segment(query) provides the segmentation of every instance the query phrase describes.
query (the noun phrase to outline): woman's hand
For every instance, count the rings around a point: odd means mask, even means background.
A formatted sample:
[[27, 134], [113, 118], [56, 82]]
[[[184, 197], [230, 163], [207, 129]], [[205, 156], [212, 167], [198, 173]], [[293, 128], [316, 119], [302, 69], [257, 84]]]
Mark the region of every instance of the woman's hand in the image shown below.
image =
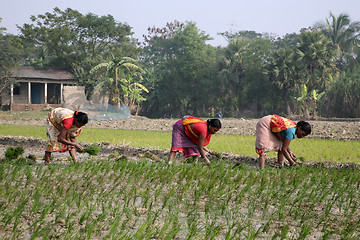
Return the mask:
[[75, 143], [75, 145], [74, 145], [76, 149], [80, 152], [83, 152], [84, 150], [84, 149], [79, 143]]
[[292, 152], [290, 152], [290, 155], [293, 160], [296, 160], [297, 158], [296, 154]]
[[205, 158], [204, 158], [206, 162], [206, 163], [208, 166], [209, 168], [211, 164], [211, 163], [207, 157]]

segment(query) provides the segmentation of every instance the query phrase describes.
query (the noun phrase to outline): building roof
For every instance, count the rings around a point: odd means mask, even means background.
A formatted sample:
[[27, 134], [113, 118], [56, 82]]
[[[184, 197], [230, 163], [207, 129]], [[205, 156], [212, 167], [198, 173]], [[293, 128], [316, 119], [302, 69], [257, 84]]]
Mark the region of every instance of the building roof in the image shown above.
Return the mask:
[[74, 75], [70, 72], [66, 70], [64, 70], [53, 68], [48, 68], [50, 67], [44, 68], [24, 67], [20, 67], [13, 71], [13, 77], [17, 78], [26, 79], [38, 79], [59, 80], [70, 80], [77, 81], [77, 80]]

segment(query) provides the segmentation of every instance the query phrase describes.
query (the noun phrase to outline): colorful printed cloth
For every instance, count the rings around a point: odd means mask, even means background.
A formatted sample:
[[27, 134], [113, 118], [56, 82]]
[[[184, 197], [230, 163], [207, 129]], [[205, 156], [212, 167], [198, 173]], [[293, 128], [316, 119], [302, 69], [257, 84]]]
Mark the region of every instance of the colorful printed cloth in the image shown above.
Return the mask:
[[[68, 109], [62, 108], [54, 108], [49, 114], [46, 123], [46, 133], [48, 141], [48, 146], [47, 144], [46, 152], [63, 152], [69, 150], [74, 146], [64, 144], [59, 142], [58, 141], [58, 137], [62, 128], [64, 127], [63, 121], [67, 119], [74, 118], [74, 111]], [[67, 140], [70, 140], [70, 137], [75, 137], [79, 136], [81, 132], [81, 128], [75, 127], [77, 126], [73, 124], [68, 131], [66, 137]]]
[[178, 120], [173, 126], [172, 137], [172, 144], [171, 151], [175, 151], [180, 152], [184, 155], [185, 158], [190, 158], [188, 157], [196, 156], [200, 154], [198, 147], [190, 138], [186, 136], [185, 132], [184, 127], [182, 124], [182, 120]]
[[281, 149], [283, 142], [282, 135], [281, 137], [281, 132], [286, 130], [290, 128], [294, 128], [296, 125], [296, 123], [288, 119], [281, 117], [277, 115], [269, 115], [264, 117], [259, 120], [256, 126], [256, 139], [255, 146], [256, 152], [260, 155], [266, 155], [267, 152], [278, 151]]
[[271, 131], [277, 135], [280, 139], [284, 140], [281, 135], [281, 132], [287, 129], [294, 128], [296, 127], [296, 123], [294, 121], [281, 117], [277, 115], [272, 115], [271, 122], [270, 120]]
[[[196, 144], [198, 144], [200, 135], [204, 136], [205, 140], [204, 141], [204, 146], [206, 146], [210, 143], [211, 135], [212, 134], [208, 133], [208, 129], [207, 122], [201, 119], [195, 117], [189, 116], [184, 119], [183, 118], [182, 125], [184, 126], [185, 134]], [[192, 128], [191, 124], [193, 124]]]
[[[181, 152], [184, 156], [186, 158], [200, 155], [198, 145], [199, 135], [203, 135], [205, 138], [204, 146], [208, 145], [210, 141], [211, 134], [207, 132], [207, 126], [206, 121], [202, 120], [198, 118], [189, 116], [179, 120], [173, 125], [172, 138], [172, 144], [171, 151], [176, 151]], [[193, 127], [191, 128], [190, 124], [193, 124]]]

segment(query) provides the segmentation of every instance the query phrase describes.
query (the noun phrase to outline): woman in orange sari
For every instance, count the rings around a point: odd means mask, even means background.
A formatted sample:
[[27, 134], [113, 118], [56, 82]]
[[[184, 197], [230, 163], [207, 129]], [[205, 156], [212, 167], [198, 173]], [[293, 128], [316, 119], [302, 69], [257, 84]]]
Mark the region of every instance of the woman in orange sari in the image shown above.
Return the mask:
[[205, 121], [201, 119], [194, 117], [190, 116], [186, 116], [176, 122], [173, 126], [172, 137], [172, 145], [169, 160], [169, 164], [172, 164], [173, 161], [177, 152], [181, 152], [186, 158], [193, 157], [194, 161], [197, 162], [199, 155], [205, 160], [208, 166], [212, 164], [211, 163], [205, 154], [204, 150], [209, 151], [205, 146], [209, 144], [211, 137], [211, 135], [217, 133], [221, 128], [221, 123], [219, 119], [212, 119]]
[[256, 141], [255, 143], [256, 151], [259, 155], [259, 167], [262, 168], [265, 166], [266, 154], [267, 152], [276, 151], [278, 152], [278, 162], [281, 168], [284, 164], [284, 157], [289, 161], [290, 165], [294, 165], [297, 163], [293, 160], [297, 158], [296, 156], [289, 147], [290, 143], [295, 137], [299, 138], [303, 138], [311, 133], [311, 125], [304, 121], [299, 121], [297, 124], [293, 121], [277, 115], [269, 115], [264, 117], [259, 120], [256, 126]]
[[76, 161], [76, 152], [75, 148], [81, 152], [84, 148], [76, 141], [76, 137], [80, 135], [82, 127], [88, 122], [88, 118], [87, 114], [82, 112], [76, 111], [75, 112], [69, 109], [63, 108], [54, 108], [49, 114], [47, 119], [47, 123], [46, 134], [48, 139], [48, 143], [44, 159], [46, 163], [50, 163], [51, 152], [63, 152], [68, 151], [73, 160]]

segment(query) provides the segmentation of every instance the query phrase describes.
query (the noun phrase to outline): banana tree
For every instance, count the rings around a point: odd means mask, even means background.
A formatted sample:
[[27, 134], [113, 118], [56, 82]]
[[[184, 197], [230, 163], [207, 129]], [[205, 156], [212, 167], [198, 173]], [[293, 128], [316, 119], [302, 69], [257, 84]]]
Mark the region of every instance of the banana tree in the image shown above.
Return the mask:
[[142, 75], [143, 69], [137, 65], [137, 61], [129, 57], [123, 57], [119, 59], [114, 59], [108, 62], [99, 64], [92, 69], [89, 73], [95, 74], [95, 78], [99, 81], [95, 88], [96, 89], [100, 90], [104, 93], [108, 94], [109, 98], [110, 104], [115, 105], [120, 105], [120, 103], [129, 104], [129, 91], [136, 87], [141, 85], [143, 88], [143, 85], [134, 80], [142, 81]]
[[[122, 83], [122, 89], [124, 102], [128, 107], [129, 105], [130, 112], [132, 112], [136, 105], [136, 111], [135, 115], [137, 116], [140, 108], [140, 103], [147, 100], [141, 95], [143, 91], [147, 93], [150, 91], [145, 87], [145, 86], [138, 82], [134, 82], [134, 77], [129, 75], [127, 78], [124, 78], [120, 80]], [[134, 74], [135, 77], [138, 77], [139, 80], [143, 80], [142, 76], [138, 74]]]
[[308, 99], [309, 99], [307, 87], [305, 84], [303, 84], [301, 90], [301, 96], [300, 96], [295, 99], [299, 102], [300, 102], [300, 108], [303, 112], [305, 116], [305, 117], [309, 118], [310, 116], [309, 112]]
[[318, 103], [325, 93], [325, 92], [318, 93], [318, 90], [313, 89], [315, 90], [312, 91], [312, 94], [313, 106], [314, 104], [313, 109], [313, 115], [314, 119], [317, 119], [317, 105]]
[[323, 92], [319, 93], [319, 90], [315, 89], [312, 90], [310, 95], [308, 92], [307, 86], [304, 84], [302, 87], [301, 92], [301, 96], [296, 99], [297, 101], [301, 103], [301, 108], [303, 111], [305, 116], [309, 118], [310, 117], [310, 113], [308, 112], [312, 111], [313, 118], [316, 119], [317, 117], [317, 105], [318, 103], [325, 93], [326, 92]]

